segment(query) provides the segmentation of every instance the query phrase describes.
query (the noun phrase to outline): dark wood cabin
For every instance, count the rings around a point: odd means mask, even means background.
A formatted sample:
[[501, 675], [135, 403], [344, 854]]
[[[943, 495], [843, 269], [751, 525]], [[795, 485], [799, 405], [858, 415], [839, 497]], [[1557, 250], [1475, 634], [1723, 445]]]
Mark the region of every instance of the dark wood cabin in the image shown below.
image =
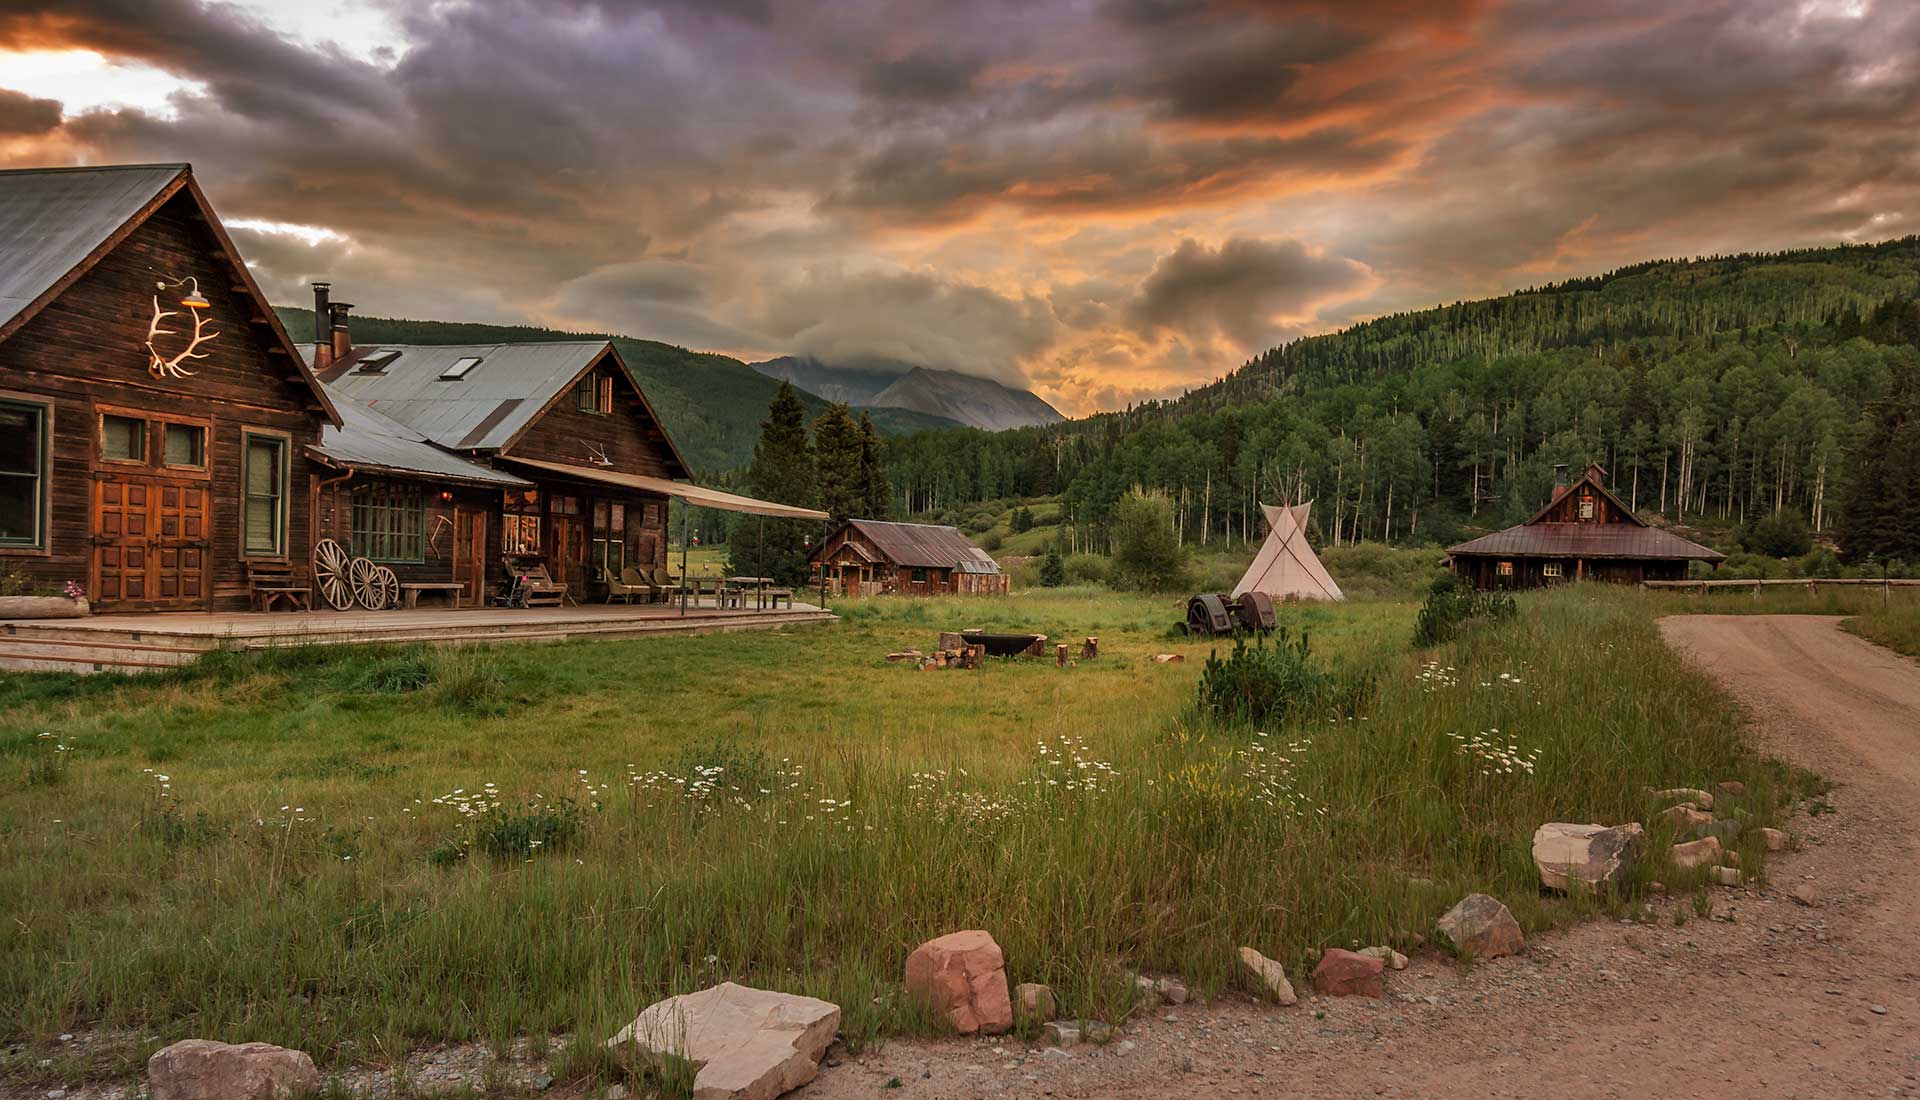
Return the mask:
[[476, 345], [352, 345], [347, 305], [330, 301], [330, 287], [316, 286], [316, 316], [329, 319], [313, 350], [320, 379], [367, 436], [358, 446], [412, 447], [415, 457], [382, 463], [329, 443], [315, 450], [317, 459], [353, 476], [337, 483], [323, 514], [351, 551], [391, 565], [403, 581], [452, 580], [484, 591], [518, 564], [538, 559], [580, 599], [595, 598], [624, 567], [662, 568], [668, 565], [667, 517], [670, 497], [683, 494], [687, 465], [617, 351], [608, 340]]
[[1591, 464], [1573, 484], [1557, 486], [1549, 504], [1525, 523], [1448, 548], [1449, 568], [1481, 589], [1531, 588], [1578, 580], [1636, 584], [1643, 581], [1684, 579], [1692, 560], [1719, 564], [1723, 554], [1645, 523], [1604, 484], [1604, 470]]
[[808, 554], [817, 586], [823, 574], [829, 592], [845, 595], [910, 594], [1004, 594], [1009, 591], [1009, 580], [996, 561], [952, 526], [849, 519], [837, 526]]
[[310, 545], [309, 448], [339, 416], [278, 321], [185, 164], [0, 171], [0, 412], [0, 569], [49, 587], [80, 584], [100, 611], [199, 609], [245, 604], [248, 563], [305, 560]]

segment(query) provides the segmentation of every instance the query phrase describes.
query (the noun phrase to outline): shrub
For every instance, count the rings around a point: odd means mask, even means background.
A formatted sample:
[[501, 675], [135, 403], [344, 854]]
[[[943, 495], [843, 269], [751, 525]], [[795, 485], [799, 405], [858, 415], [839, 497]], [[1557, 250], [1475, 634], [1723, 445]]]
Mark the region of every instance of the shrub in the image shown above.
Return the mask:
[[1799, 557], [1812, 551], [1812, 536], [1805, 520], [1797, 514], [1782, 511], [1754, 521], [1742, 532], [1741, 542], [1749, 551], [1777, 558]]
[[469, 648], [443, 650], [435, 654], [431, 664], [432, 698], [442, 707], [460, 714], [480, 715], [504, 713], [505, 678], [497, 656], [491, 651]]
[[[584, 830], [585, 812], [572, 797], [562, 797], [530, 801], [520, 809], [497, 808], [479, 816], [472, 844], [483, 853], [499, 858], [523, 858], [533, 854], [564, 849], [576, 841]], [[428, 857], [438, 862], [438, 849]]]
[[1023, 506], [1012, 511], [1009, 522], [1011, 531], [1015, 533], [1023, 533], [1032, 529], [1035, 524], [1034, 515], [1030, 508]]
[[1232, 655], [1222, 660], [1218, 653], [1210, 653], [1200, 673], [1200, 711], [1222, 722], [1245, 722], [1254, 726], [1278, 725], [1312, 706], [1338, 705], [1357, 708], [1370, 693], [1371, 677], [1344, 682], [1313, 661], [1313, 650], [1306, 634], [1295, 636], [1283, 626], [1270, 643], [1263, 634], [1250, 646], [1243, 637], [1236, 637]]
[[1105, 584], [1110, 576], [1110, 562], [1104, 556], [1092, 554], [1072, 554], [1065, 557], [1063, 563], [1068, 582], [1075, 584]]
[[1147, 493], [1136, 490], [1117, 502], [1113, 510], [1113, 580], [1118, 587], [1147, 591], [1179, 590], [1188, 586], [1188, 559], [1174, 529], [1172, 503], [1163, 493]]
[[1040, 567], [1039, 578], [1041, 586], [1052, 588], [1062, 586], [1066, 580], [1066, 571], [1064, 562], [1057, 546], [1049, 547]]
[[1476, 619], [1506, 620], [1512, 618], [1518, 610], [1512, 594], [1495, 592], [1478, 592], [1464, 585], [1450, 574], [1433, 582], [1426, 601], [1417, 617], [1413, 643], [1416, 648], [1425, 648], [1450, 640], [1467, 624]]
[[980, 543], [981, 548], [990, 553], [999, 550], [1003, 544], [1003, 537], [998, 531], [988, 533], [981, 538]]

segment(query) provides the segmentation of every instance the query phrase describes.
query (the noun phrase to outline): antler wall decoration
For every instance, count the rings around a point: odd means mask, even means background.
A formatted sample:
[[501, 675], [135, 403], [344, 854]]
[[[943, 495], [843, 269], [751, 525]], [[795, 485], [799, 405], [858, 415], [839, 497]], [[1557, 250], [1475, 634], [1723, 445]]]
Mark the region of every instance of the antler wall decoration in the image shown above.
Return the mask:
[[157, 293], [153, 296], [153, 315], [144, 346], [149, 353], [148, 372], [155, 378], [186, 378], [198, 373], [185, 369], [183, 364], [189, 360], [206, 359], [208, 355], [197, 350], [200, 345], [216, 338], [221, 333], [204, 331], [206, 320], [200, 310], [210, 308], [210, 303], [201, 295], [195, 277], [189, 277], [158, 281], [156, 285], [160, 291], [174, 287], [191, 286], [180, 304], [189, 311], [193, 320], [193, 333], [187, 347], [172, 357], [164, 356], [155, 345], [159, 337], [179, 334], [176, 330], [161, 328], [164, 318], [178, 316], [178, 311], [160, 309]]
[[597, 446], [592, 442], [581, 440], [588, 454], [588, 461], [595, 465], [602, 466], [609, 466], [613, 464], [604, 447]]

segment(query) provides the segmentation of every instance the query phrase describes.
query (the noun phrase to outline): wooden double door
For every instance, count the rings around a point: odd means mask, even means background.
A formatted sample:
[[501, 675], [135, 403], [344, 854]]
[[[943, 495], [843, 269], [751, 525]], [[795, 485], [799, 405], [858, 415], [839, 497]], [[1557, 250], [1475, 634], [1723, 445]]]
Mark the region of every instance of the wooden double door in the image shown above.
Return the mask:
[[182, 609], [206, 606], [210, 595], [211, 501], [207, 483], [116, 473], [96, 475], [92, 505], [94, 550], [90, 595], [96, 605], [108, 608]]

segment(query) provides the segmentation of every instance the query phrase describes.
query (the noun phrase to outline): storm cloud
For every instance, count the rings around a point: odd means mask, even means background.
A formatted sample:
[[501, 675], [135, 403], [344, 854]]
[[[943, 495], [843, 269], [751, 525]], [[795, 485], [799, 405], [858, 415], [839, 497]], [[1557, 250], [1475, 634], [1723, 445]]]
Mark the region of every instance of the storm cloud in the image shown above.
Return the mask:
[[[1546, 0], [1112, 0], [1108, 3], [736, 0], [500, 0], [461, 6], [417, 0], [340, 0], [334, 19], [378, 24], [380, 48], [354, 50], [288, 26], [279, 0], [18, 0], [0, 7], [0, 165], [189, 159], [224, 216], [265, 225], [235, 235], [276, 300], [303, 302], [306, 281], [326, 276], [365, 312], [620, 331], [748, 357], [794, 354], [917, 361], [1027, 385], [1074, 413], [1180, 392], [1281, 341], [1377, 314], [1593, 271], [1653, 256], [1869, 239], [1920, 232], [1920, 10], [1888, 0], [1602, 0], [1573, 6]], [[70, 110], [60, 88], [10, 86], [8, 56], [82, 50], [166, 76], [173, 90], [152, 100]]]

